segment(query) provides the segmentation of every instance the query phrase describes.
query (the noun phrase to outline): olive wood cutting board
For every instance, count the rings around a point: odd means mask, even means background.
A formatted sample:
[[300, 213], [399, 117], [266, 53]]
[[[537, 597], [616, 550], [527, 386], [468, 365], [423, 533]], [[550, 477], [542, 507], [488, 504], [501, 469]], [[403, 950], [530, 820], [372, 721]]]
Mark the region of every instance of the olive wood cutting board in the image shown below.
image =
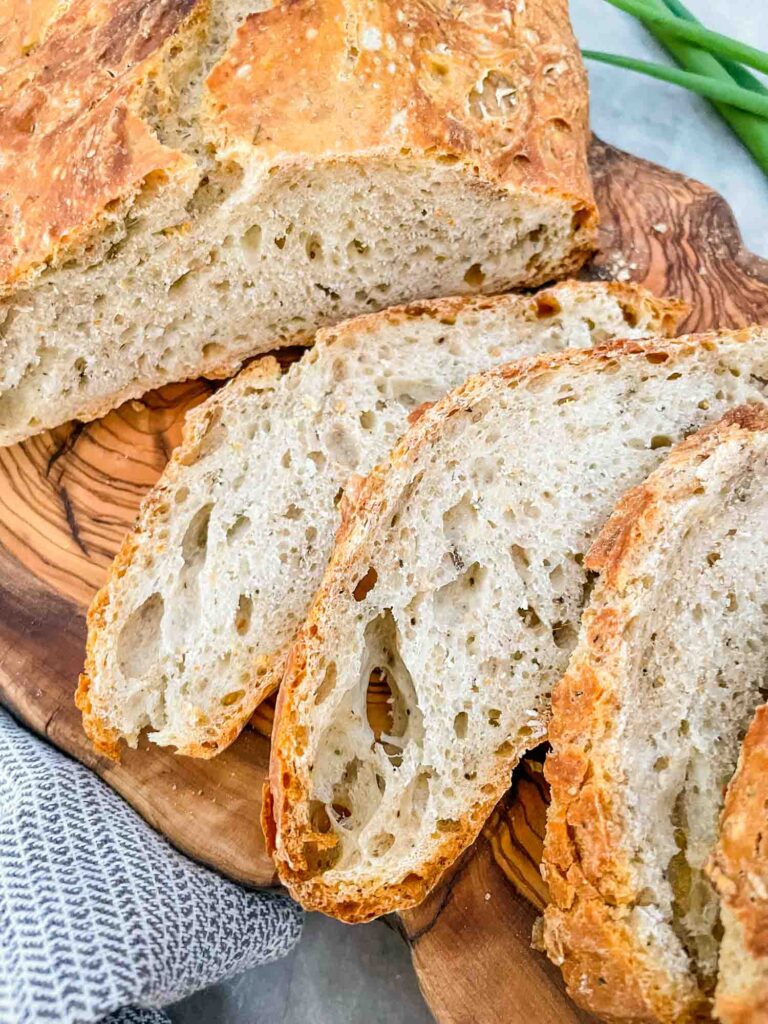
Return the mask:
[[[67, 425], [0, 451], [0, 701], [33, 729], [95, 771], [177, 847], [233, 879], [252, 884], [272, 884], [276, 880], [259, 827], [261, 789], [268, 763], [271, 708], [263, 708], [260, 732], [249, 729], [220, 757], [203, 762], [143, 744], [116, 764], [94, 753], [84, 736], [72, 696], [84, 656], [86, 608], [135, 516], [140, 500], [160, 474], [180, 436], [185, 412], [211, 393], [216, 384], [198, 381], [170, 386], [124, 405], [95, 423]], [[409, 945], [425, 997], [440, 1024], [563, 1024], [590, 1019], [565, 998], [558, 972], [530, 947], [531, 925], [546, 896], [538, 871], [546, 803], [546, 788], [537, 759], [526, 761], [480, 837], [422, 906], [401, 915], [396, 924]], [[600, 251], [585, 270], [585, 277], [640, 281], [660, 295], [678, 295], [692, 304], [687, 331], [768, 321], [768, 263], [744, 250], [731, 210], [721, 197], [704, 186], [594, 140], [590, 161], [602, 219]]]

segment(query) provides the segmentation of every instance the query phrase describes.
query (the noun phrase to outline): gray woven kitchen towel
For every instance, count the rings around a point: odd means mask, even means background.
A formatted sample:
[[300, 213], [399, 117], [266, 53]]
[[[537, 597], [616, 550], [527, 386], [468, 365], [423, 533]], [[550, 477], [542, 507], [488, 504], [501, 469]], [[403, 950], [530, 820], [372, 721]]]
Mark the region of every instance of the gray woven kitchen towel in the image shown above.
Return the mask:
[[302, 913], [287, 897], [271, 892], [250, 892], [187, 860], [142, 821], [138, 815], [92, 773], [26, 731], [0, 709], [0, 1024], [89, 1024], [107, 1018], [111, 1024], [154, 1024], [167, 1018], [152, 1011], [209, 984], [288, 953], [301, 934]]

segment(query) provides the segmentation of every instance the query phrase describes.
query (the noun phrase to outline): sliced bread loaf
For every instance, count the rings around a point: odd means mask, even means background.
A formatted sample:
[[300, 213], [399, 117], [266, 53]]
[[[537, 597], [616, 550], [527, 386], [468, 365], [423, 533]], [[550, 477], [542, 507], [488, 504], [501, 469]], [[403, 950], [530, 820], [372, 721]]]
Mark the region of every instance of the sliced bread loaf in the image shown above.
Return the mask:
[[143, 509], [89, 615], [89, 656], [79, 695], [86, 728], [100, 747], [114, 753], [120, 736], [133, 744], [146, 726], [155, 742], [174, 745], [183, 753], [210, 756], [232, 740], [260, 700], [275, 688], [283, 672], [285, 655], [322, 575], [340, 518], [339, 501], [351, 474], [368, 472], [387, 453], [407, 425], [407, 417], [426, 401], [434, 401], [473, 372], [522, 355], [599, 342], [619, 336], [673, 331], [681, 306], [655, 298], [641, 289], [615, 285], [566, 283], [533, 296], [449, 299], [386, 311], [319, 332], [314, 348], [283, 376], [271, 356], [255, 363], [188, 417], [184, 440]]
[[594, 245], [596, 213], [587, 171], [587, 83], [564, 0], [464, 0], [460, 4], [422, 0], [155, 0], [82, 0], [36, 5], [33, 18], [25, 0], [9, 0], [0, 66], [0, 444], [8, 444], [72, 418], [89, 419], [154, 386], [195, 376], [227, 377], [249, 356], [306, 336], [323, 324], [414, 298], [542, 284], [578, 269]]
[[[757, 711], [743, 744], [736, 773], [727, 791], [716, 852], [709, 864], [709, 873], [719, 895], [723, 935], [720, 951], [714, 1009], [717, 1017], [726, 1024], [757, 1024], [768, 1019], [768, 705], [762, 705]], [[762, 524], [762, 537], [756, 532], [754, 548], [765, 542], [765, 518]], [[768, 617], [768, 601], [763, 607], [763, 615]]]
[[[664, 342], [626, 342], [590, 351], [560, 353], [501, 367], [476, 376], [424, 413], [360, 490], [354, 510], [340, 531], [326, 574], [291, 653], [278, 700], [264, 826], [282, 879], [302, 904], [354, 922], [418, 902], [475, 835], [507, 785], [518, 757], [546, 735], [551, 691], [567, 666], [591, 580], [583, 556], [621, 494], [657, 465], [671, 444], [735, 404], [763, 399], [768, 379], [768, 329], [757, 329]], [[385, 683], [391, 695], [386, 723], [369, 714], [367, 693]]]
[[[599, 574], [568, 671], [555, 691], [549, 735], [553, 750], [544, 768], [552, 790], [543, 861], [552, 901], [544, 916], [544, 942], [551, 958], [561, 966], [570, 994], [583, 1006], [610, 1021], [658, 1021], [667, 1024], [709, 1019], [721, 931], [716, 894], [704, 871], [715, 843], [724, 790], [735, 769], [741, 738], [768, 688], [768, 406], [745, 406], [678, 446], [646, 482], [623, 497], [589, 554], [585, 567]], [[765, 807], [760, 806], [750, 824], [756, 834], [765, 827]], [[739, 973], [751, 971], [746, 960]]]

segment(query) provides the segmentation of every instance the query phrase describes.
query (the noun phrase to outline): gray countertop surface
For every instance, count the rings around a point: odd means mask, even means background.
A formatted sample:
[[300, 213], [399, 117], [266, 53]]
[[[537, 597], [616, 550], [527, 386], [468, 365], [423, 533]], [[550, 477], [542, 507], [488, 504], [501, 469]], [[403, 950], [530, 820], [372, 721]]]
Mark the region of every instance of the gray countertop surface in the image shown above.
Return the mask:
[[[291, 956], [277, 963], [252, 970], [234, 980], [213, 987], [170, 1008], [174, 1024], [376, 1024], [424, 1024], [432, 1020], [420, 994], [406, 946], [398, 934], [383, 922], [352, 928], [311, 913], [307, 918], [303, 940]], [[592, 126], [596, 133], [607, 142], [703, 181], [724, 195], [734, 210], [747, 246], [760, 255], [768, 256], [768, 180], [706, 102], [676, 87], [602, 65], [590, 64]], [[666, 60], [654, 42], [633, 19], [608, 6], [603, 0], [570, 0], [574, 28], [582, 46], [657, 60]], [[765, 0], [688, 0], [688, 6], [708, 25], [768, 50], [768, 23]]]

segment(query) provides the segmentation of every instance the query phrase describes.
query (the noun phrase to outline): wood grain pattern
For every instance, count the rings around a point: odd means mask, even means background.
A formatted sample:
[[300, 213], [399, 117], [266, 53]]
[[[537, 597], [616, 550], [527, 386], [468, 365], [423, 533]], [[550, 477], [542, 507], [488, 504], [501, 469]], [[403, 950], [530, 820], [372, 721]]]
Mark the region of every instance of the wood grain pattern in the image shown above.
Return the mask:
[[[72, 698], [84, 651], [85, 611], [145, 493], [157, 478], [180, 437], [185, 411], [206, 397], [216, 385], [195, 381], [151, 393], [92, 424], [66, 426], [0, 452], [0, 698], [20, 719], [93, 769], [178, 847], [234, 878], [255, 885], [275, 881], [258, 824], [261, 786], [266, 770], [273, 707], [266, 705], [259, 712], [258, 731], [248, 731], [221, 757], [203, 763], [154, 748], [126, 752], [119, 766], [95, 755], [85, 739]], [[530, 948], [531, 922], [546, 896], [538, 871], [547, 792], [535, 760], [515, 777], [514, 787], [490, 819], [481, 838], [425, 904], [403, 916], [402, 923], [426, 997], [439, 1021], [463, 1024], [503, 1021], [548, 1024], [588, 1020], [564, 996], [558, 973]], [[744, 251], [731, 213], [724, 201], [705, 187], [595, 142], [592, 151], [592, 168], [603, 219], [600, 255], [587, 267], [586, 276], [642, 281], [660, 294], [679, 294], [694, 305], [686, 327], [696, 329], [768, 321], [768, 263]], [[289, 362], [297, 352], [283, 352], [280, 360]]]

